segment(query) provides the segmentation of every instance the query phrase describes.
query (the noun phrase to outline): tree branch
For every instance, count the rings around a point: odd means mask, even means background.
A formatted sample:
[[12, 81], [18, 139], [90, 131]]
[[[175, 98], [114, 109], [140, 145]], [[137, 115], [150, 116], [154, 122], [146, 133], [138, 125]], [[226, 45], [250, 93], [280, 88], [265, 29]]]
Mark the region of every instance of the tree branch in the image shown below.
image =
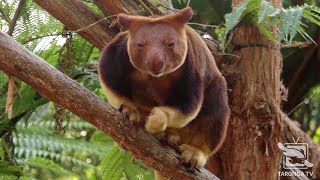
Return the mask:
[[54, 34], [49, 34], [37, 36], [29, 39], [21, 43], [22, 44], [26, 44], [32, 41], [47, 37], [54, 36], [58, 36], [62, 34], [63, 33], [56, 33]]
[[133, 14], [139, 14], [141, 15], [146, 14], [142, 11], [137, 12], [138, 9], [139, 11], [139, 4], [137, 4], [133, 1], [123, 0], [107, 0], [109, 1], [101, 0], [93, 0], [96, 4], [106, 16], [112, 15], [120, 13], [127, 13], [138, 12]]
[[[80, 0], [71, 0], [73, 1], [67, 0], [33, 0], [35, 2], [60, 21], [71, 30], [75, 31], [81, 29], [90, 25], [100, 20], [101, 18]], [[108, 42], [114, 37], [119, 30], [116, 28], [110, 28], [106, 21], [102, 21], [89, 28], [86, 28], [79, 32], [78, 33], [88, 41], [98, 48], [102, 49], [106, 44]]]
[[310, 46], [315, 43], [311, 42], [313, 41], [305, 41], [303, 42], [292, 42], [291, 44], [287, 44], [281, 45], [282, 50], [283, 49], [290, 48], [305, 48]]
[[0, 8], [0, 12], [1, 16], [8, 24], [9, 26], [11, 24], [11, 20], [5, 13], [2, 8], [1, 6]]
[[12, 36], [14, 29], [16, 25], [17, 21], [19, 18], [22, 11], [24, 4], [25, 6], [26, 0], [20, 0], [20, 1], [13, 17], [13, 20], [12, 18], [10, 25], [9, 23], [9, 28], [7, 33], [11, 36]]
[[128, 150], [136, 157], [142, 160], [147, 165], [152, 167], [163, 174], [173, 179], [218, 179], [213, 175], [203, 168], [193, 173], [186, 171], [184, 166], [178, 166], [178, 156], [175, 152], [168, 148], [164, 148], [158, 141], [141, 128], [131, 130], [128, 120], [124, 118], [124, 115], [106, 103], [97, 96], [62, 73], [40, 58], [34, 55], [20, 44], [16, 42], [9, 36], [4, 33], [0, 32], [0, 69], [20, 79], [29, 85], [44, 97], [56, 103], [72, 112], [95, 126], [110, 136], [121, 145]]
[[151, 0], [132, 0], [135, 1], [139, 4], [143, 5], [143, 6], [147, 11], [149, 14], [150, 15], [163, 15], [163, 13], [156, 7], [149, 1]]

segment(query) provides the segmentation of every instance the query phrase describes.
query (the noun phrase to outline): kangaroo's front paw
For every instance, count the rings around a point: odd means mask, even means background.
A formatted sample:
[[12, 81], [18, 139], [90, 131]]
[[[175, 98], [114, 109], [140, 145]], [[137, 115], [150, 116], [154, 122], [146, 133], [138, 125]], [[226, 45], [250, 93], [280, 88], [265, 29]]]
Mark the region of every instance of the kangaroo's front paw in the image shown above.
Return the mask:
[[205, 165], [208, 158], [208, 156], [201, 150], [191, 145], [183, 144], [179, 146], [179, 150], [181, 151], [180, 162], [181, 163], [185, 164], [189, 164], [192, 166], [190, 167], [203, 166]]
[[177, 150], [182, 143], [181, 142], [180, 136], [178, 135], [168, 133], [166, 137], [166, 141], [169, 146]]
[[146, 130], [151, 133], [153, 133], [153, 134], [162, 132], [166, 129], [167, 125], [167, 119], [165, 113], [159, 108], [153, 108], [153, 109], [150, 114], [150, 115], [147, 119], [147, 121], [145, 125]]
[[130, 122], [130, 123], [134, 124], [135, 123], [139, 123], [141, 119], [141, 117], [140, 113], [136, 108], [125, 105], [121, 105], [119, 109], [119, 111], [120, 111], [126, 115]]

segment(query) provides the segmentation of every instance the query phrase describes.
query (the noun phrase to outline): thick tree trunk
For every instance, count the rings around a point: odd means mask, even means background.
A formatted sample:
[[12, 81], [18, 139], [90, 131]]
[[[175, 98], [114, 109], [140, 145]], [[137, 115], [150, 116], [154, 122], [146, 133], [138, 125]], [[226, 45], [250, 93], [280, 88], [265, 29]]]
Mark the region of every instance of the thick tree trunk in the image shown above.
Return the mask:
[[[218, 153], [209, 166], [218, 176], [224, 179], [259, 179], [272, 180], [277, 178], [281, 160], [281, 151], [277, 146], [277, 142], [283, 142], [282, 133], [283, 125], [279, 113], [281, 99], [280, 94], [280, 88], [281, 82], [280, 75], [282, 67], [282, 61], [279, 45], [271, 42], [259, 32], [258, 28], [251, 26], [242, 26], [235, 29], [232, 42], [235, 48], [233, 53], [241, 58], [234, 58], [228, 68], [234, 69], [233, 74], [227, 74], [228, 81], [233, 83], [229, 85], [232, 90], [230, 94], [230, 104], [232, 111], [232, 115], [226, 141], [223, 147], [223, 150]], [[240, 0], [234, 0], [232, 5], [236, 6]], [[277, 31], [274, 31], [275, 36]]]
[[[232, 111], [232, 115], [226, 141], [222, 149], [215, 158], [214, 167], [223, 167], [212, 172], [216, 172], [218, 177], [225, 179], [276, 179], [278, 170], [280, 163], [280, 151], [277, 146], [277, 142], [282, 141], [282, 124], [278, 115], [278, 111], [280, 108], [280, 75], [282, 62], [281, 61], [281, 55], [279, 49], [275, 49], [262, 47], [244, 47], [233, 52], [234, 54], [241, 57], [241, 59], [233, 59], [231, 66], [236, 67], [234, 73], [226, 75], [230, 83], [232, 78], [235, 83], [229, 84], [232, 91], [230, 94], [230, 104]], [[258, 29], [249, 25], [248, 27], [240, 27], [235, 30], [234, 35], [233, 44], [238, 45], [271, 44], [268, 40], [260, 34]]]
[[[277, 146], [278, 142], [286, 143], [292, 141], [292, 138], [298, 139], [297, 135], [303, 134], [287, 133], [293, 129], [297, 130], [293, 124], [289, 126], [290, 122], [286, 116], [281, 112], [280, 107], [281, 100], [280, 93], [281, 80], [280, 76], [282, 68], [282, 59], [279, 45], [270, 41], [259, 32], [258, 28], [251, 26], [242, 26], [235, 29], [232, 42], [235, 48], [233, 53], [242, 58], [238, 59], [234, 58], [226, 67], [229, 69], [233, 69], [232, 73], [226, 75], [228, 79], [229, 87], [233, 90], [230, 94], [230, 104], [232, 111], [232, 115], [226, 141], [222, 149], [212, 160], [207, 167], [219, 177], [225, 179], [260, 179], [271, 180], [279, 178], [278, 173], [281, 169], [281, 157], [282, 152]], [[281, 0], [273, 0], [272, 3], [281, 8]], [[311, 156], [311, 161], [318, 162], [319, 158]], [[310, 170], [319, 175], [319, 171], [316, 167]], [[233, 0], [233, 7], [238, 4], [240, 0]], [[319, 153], [319, 147], [315, 146], [313, 152]], [[274, 26], [273, 34], [277, 39], [277, 33]], [[285, 134], [283, 131], [285, 126]], [[315, 144], [310, 141], [308, 143]]]

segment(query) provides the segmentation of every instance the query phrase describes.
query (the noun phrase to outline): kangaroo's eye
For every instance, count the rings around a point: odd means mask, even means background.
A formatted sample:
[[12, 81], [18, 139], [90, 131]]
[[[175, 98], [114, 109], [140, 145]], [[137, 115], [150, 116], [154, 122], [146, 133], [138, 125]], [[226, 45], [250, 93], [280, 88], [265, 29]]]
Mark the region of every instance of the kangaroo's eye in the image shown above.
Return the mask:
[[175, 42], [170, 42], [168, 43], [167, 44], [167, 45], [169, 48], [173, 48], [175, 46]]
[[139, 43], [136, 45], [140, 48], [144, 47], [144, 44], [140, 43]]

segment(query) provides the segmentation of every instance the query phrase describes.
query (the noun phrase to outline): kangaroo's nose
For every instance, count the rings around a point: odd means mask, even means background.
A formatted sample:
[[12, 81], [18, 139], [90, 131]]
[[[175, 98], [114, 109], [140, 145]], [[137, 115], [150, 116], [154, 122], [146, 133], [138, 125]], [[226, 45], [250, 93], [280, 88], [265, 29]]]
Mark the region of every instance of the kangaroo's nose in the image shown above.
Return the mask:
[[163, 70], [164, 62], [164, 58], [162, 57], [156, 57], [154, 58], [153, 58], [149, 60], [146, 62], [147, 66], [151, 73], [152, 72], [153, 74], [157, 74], [161, 73], [162, 68]]

